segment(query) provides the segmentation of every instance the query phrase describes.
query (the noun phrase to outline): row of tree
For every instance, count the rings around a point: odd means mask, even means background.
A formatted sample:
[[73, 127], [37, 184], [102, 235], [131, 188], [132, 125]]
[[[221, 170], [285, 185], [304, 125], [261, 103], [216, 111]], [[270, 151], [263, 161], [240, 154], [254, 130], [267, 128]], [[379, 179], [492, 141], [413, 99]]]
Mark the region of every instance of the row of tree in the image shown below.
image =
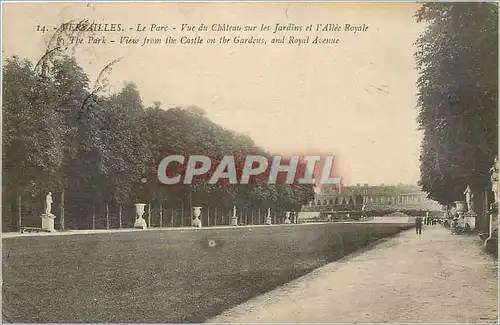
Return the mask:
[[246, 155], [272, 155], [257, 146], [249, 137], [226, 129], [210, 121], [203, 110], [196, 107], [163, 109], [158, 101], [150, 107], [145, 107], [135, 83], [127, 83], [119, 93], [103, 96], [102, 91], [106, 78], [104, 74], [92, 88], [88, 76], [71, 56], [54, 56], [35, 66], [29, 61], [14, 57], [7, 59], [3, 71], [3, 200], [2, 209], [4, 230], [19, 229], [19, 224], [40, 225], [39, 216], [43, 210], [44, 196], [51, 190], [57, 199], [54, 206], [62, 227], [70, 222], [77, 228], [92, 228], [92, 216], [119, 207], [130, 208], [133, 203], [144, 202], [159, 207], [183, 207], [189, 217], [189, 208], [194, 205], [228, 207], [234, 205], [279, 210], [296, 210], [314, 197], [313, 185], [283, 184], [271, 185], [259, 180], [247, 185], [221, 184], [211, 185], [204, 179], [198, 179], [192, 184], [163, 185], [158, 182], [156, 171], [159, 161], [169, 155], [206, 155], [217, 161], [227, 154], [242, 160]]
[[464, 190], [469, 184], [478, 197], [485, 193], [491, 193], [491, 181], [489, 171], [498, 152], [498, 3], [424, 3], [416, 15], [417, 21], [428, 23], [427, 28], [417, 42], [418, 50], [415, 55], [419, 72], [418, 87], [419, 124], [424, 136], [421, 150], [420, 163], [421, 177], [420, 184], [429, 197], [445, 205], [452, 206], [454, 201], [464, 199]]

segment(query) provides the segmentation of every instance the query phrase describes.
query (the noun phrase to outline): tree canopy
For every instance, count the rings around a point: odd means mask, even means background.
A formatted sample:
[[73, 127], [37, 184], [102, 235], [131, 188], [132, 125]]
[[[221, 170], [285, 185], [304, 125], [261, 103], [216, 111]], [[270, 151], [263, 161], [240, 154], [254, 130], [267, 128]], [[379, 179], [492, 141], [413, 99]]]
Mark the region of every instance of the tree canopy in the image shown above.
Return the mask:
[[420, 183], [422, 189], [428, 193], [430, 198], [444, 204], [450, 204], [454, 201], [462, 199], [464, 188], [469, 185], [478, 192], [491, 188], [489, 171], [497, 154], [498, 146], [497, 132], [498, 128], [498, 6], [494, 3], [424, 3], [416, 15], [417, 22], [427, 23], [426, 29], [417, 42], [418, 49], [415, 55], [419, 75], [418, 82], [418, 105], [420, 109], [418, 122], [423, 134], [420, 159], [421, 178]]
[[[15, 57], [7, 58], [3, 73], [3, 201], [4, 228], [17, 229], [17, 211], [21, 208], [24, 215], [33, 215], [36, 220], [41, 212], [44, 195], [49, 191], [65, 194], [66, 222], [75, 223], [80, 228], [89, 227], [89, 217], [95, 207], [104, 205], [127, 206], [143, 201], [172, 206], [207, 205], [252, 207], [293, 209], [311, 200], [313, 196], [313, 185], [279, 184], [274, 186], [261, 181], [248, 185], [210, 184], [204, 179], [199, 179], [192, 185], [181, 184], [169, 186], [158, 183], [156, 169], [161, 159], [171, 154], [205, 155], [219, 161], [224, 155], [233, 155], [239, 159], [249, 154], [270, 155], [265, 150], [255, 145], [251, 138], [226, 129], [210, 121], [203, 109], [195, 106], [163, 109], [157, 100], [150, 108], [144, 105], [137, 84], [127, 82], [117, 94], [103, 95], [92, 89], [88, 76], [72, 57], [58, 56], [53, 58], [41, 77], [31, 62]], [[22, 198], [20, 207], [17, 198]]]

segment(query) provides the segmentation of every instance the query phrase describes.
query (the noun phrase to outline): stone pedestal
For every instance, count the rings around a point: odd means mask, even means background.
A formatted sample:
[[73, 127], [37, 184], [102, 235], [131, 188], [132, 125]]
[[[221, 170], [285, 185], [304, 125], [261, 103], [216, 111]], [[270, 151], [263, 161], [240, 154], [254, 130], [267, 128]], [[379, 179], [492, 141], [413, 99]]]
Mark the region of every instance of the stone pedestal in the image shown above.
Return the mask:
[[147, 229], [147, 224], [145, 220], [143, 219], [143, 215], [145, 212], [145, 208], [146, 204], [142, 203], [136, 203], [138, 204], [134, 204], [136, 208], [136, 217], [137, 217], [134, 223], [134, 228], [139, 228], [145, 230]]
[[192, 226], [197, 228], [201, 228], [202, 227], [202, 223], [200, 219], [198, 218], [196, 218], [192, 220]]
[[194, 218], [192, 221], [192, 226], [195, 227], [201, 228], [202, 227], [202, 223], [199, 217], [200, 217], [201, 213], [201, 207], [193, 207], [193, 214]]
[[266, 225], [271, 225], [272, 224], [272, 220], [271, 216], [267, 216], [266, 219]]
[[463, 224], [460, 225], [464, 227], [465, 229], [466, 225], [469, 225], [470, 229], [473, 230], [475, 229], [475, 226], [477, 214], [473, 212], [468, 212], [463, 215], [463, 220], [461, 220]]
[[146, 230], [147, 228], [147, 223], [143, 217], [142, 216], [138, 218], [137, 218], [134, 223], [134, 228], [136, 228]]
[[491, 215], [490, 213], [489, 228], [489, 237], [491, 237], [496, 229], [498, 229], [498, 216], [496, 213], [492, 213]]
[[54, 220], [56, 217], [55, 215], [48, 213], [50, 214], [43, 214], [41, 217], [42, 224], [41, 228], [44, 230], [51, 232], [56, 232], [56, 230], [54, 228]]
[[290, 212], [286, 212], [286, 215], [284, 223], [286, 224], [290, 224], [291, 223], [290, 216]]
[[238, 226], [238, 219], [236, 214], [237, 210], [236, 206], [233, 206], [233, 213], [230, 221], [230, 225], [233, 226]]
[[492, 239], [493, 236], [494, 238], [495, 232], [496, 231], [498, 231], [498, 215], [496, 214], [490, 213], [489, 220], [489, 229], [487, 241]]
[[462, 217], [466, 211], [465, 203], [462, 201], [455, 201], [455, 205], [457, 213]]
[[496, 202], [490, 205], [489, 211], [490, 215], [489, 220], [489, 227], [488, 238], [485, 240], [484, 245], [488, 252], [496, 252], [497, 254], [498, 246], [498, 203]]

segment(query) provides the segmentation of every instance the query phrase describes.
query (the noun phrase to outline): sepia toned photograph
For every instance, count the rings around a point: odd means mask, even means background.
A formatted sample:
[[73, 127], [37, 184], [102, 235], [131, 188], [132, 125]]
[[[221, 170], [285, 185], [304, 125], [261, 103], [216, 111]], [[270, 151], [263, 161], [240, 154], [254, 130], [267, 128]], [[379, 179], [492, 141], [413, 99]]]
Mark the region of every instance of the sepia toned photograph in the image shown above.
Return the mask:
[[1, 122], [2, 155], [1, 244], [2, 323], [490, 323], [498, 323], [498, 2], [135, 2], [2, 2], [2, 63]]

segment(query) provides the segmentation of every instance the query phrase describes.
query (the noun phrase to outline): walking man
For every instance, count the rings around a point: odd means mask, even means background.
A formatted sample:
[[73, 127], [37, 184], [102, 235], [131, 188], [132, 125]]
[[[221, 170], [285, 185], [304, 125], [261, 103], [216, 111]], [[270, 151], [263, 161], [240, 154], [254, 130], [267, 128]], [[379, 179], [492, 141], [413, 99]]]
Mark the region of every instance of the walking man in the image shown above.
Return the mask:
[[422, 219], [421, 217], [417, 217], [415, 220], [416, 229], [416, 233], [419, 234], [421, 234], [422, 228]]

